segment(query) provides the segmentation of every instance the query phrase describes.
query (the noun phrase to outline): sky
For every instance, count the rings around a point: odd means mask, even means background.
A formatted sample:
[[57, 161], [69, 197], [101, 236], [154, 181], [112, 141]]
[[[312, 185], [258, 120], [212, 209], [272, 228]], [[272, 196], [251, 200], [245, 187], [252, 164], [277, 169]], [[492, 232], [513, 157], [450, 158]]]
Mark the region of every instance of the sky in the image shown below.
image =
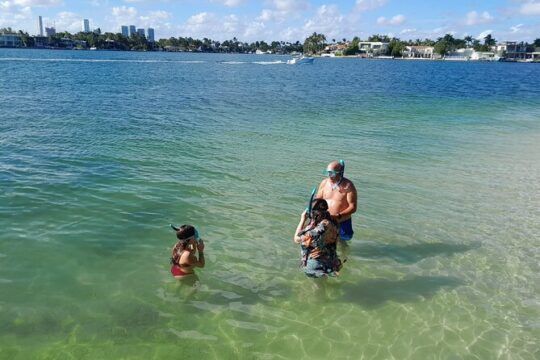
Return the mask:
[[448, 33], [459, 38], [470, 36], [482, 40], [489, 33], [498, 41], [526, 41], [531, 42], [540, 37], [540, 0], [330, 0], [94, 0], [82, 1], [60, 0], [0, 0], [0, 27], [10, 27], [16, 30], [24, 30], [33, 35], [38, 33], [37, 18], [41, 14], [44, 26], [54, 26], [57, 31], [78, 32], [82, 30], [82, 19], [89, 19], [91, 29], [99, 28], [104, 32], [120, 32], [120, 25], [134, 25], [138, 28], [154, 27], [156, 39], [174, 37], [208, 38], [221, 41], [236, 38], [241, 41], [302, 41], [314, 32], [325, 34], [327, 41], [349, 39], [355, 36], [365, 39], [371, 34], [384, 34], [404, 40], [429, 38], [434, 40]]

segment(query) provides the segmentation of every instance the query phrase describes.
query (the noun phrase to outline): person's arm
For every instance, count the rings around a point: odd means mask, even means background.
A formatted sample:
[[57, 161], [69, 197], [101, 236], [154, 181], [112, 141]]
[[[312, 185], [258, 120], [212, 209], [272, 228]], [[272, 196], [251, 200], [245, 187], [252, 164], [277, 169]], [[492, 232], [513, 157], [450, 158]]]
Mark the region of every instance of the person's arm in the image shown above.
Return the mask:
[[349, 192], [348, 192], [346, 196], [348, 205], [348, 207], [340, 211], [336, 216], [337, 220], [340, 221], [341, 219], [345, 219], [349, 218], [352, 214], [356, 212], [357, 208], [357, 192], [355, 187], [353, 183], [351, 181], [349, 185], [351, 188]]
[[198, 254], [198, 260], [197, 257], [194, 253], [189, 253], [188, 257], [187, 262], [190, 265], [188, 266], [204, 268], [205, 264], [204, 249], [204, 244], [203, 239], [199, 240], [197, 244]]
[[205, 264], [204, 250], [205, 246], [203, 241], [201, 238], [197, 243], [198, 257], [199, 255], [197, 267], [204, 268]]
[[302, 214], [294, 235], [293, 240], [296, 243], [300, 243], [302, 240], [300, 235], [299, 235], [302, 230], [304, 227], [305, 222], [307, 218], [307, 213], [305, 210]]

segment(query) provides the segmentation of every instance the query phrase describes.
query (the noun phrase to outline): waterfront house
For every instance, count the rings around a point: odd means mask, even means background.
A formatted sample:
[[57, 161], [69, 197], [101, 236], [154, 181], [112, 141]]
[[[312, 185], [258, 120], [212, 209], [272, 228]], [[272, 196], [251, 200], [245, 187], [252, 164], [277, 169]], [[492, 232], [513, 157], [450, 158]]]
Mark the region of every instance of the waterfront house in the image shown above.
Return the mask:
[[49, 40], [48, 42], [48, 37], [44, 36], [34, 36], [34, 47], [39, 48], [44, 48], [48, 46]]
[[404, 50], [402, 52], [402, 56], [405, 58], [412, 58], [433, 59], [434, 47], [430, 46], [406, 46]]
[[523, 42], [519, 43], [512, 41], [507, 41], [497, 45], [496, 49], [499, 53], [499, 55], [507, 59], [512, 60], [523, 60], [527, 59], [527, 46]]
[[0, 33], [0, 47], [21, 47], [22, 45], [21, 36], [17, 34]]
[[328, 44], [323, 51], [324, 52], [320, 56], [341, 55], [349, 46], [349, 42], [344, 42], [346, 43], [336, 43]]
[[59, 43], [58, 44], [59, 47], [62, 48], [71, 49], [74, 47], [74, 43], [71, 39], [67, 38], [61, 38]]
[[444, 60], [455, 61], [466, 61], [470, 60], [474, 51], [472, 48], [461, 48], [449, 53], [444, 56]]
[[389, 45], [389, 43], [381, 42], [359, 42], [358, 46], [360, 55], [370, 56], [374, 56], [383, 55], [387, 52]]
[[470, 60], [473, 61], [498, 61], [500, 60], [500, 56], [499, 56], [494, 52], [484, 52], [474, 51], [471, 55]]

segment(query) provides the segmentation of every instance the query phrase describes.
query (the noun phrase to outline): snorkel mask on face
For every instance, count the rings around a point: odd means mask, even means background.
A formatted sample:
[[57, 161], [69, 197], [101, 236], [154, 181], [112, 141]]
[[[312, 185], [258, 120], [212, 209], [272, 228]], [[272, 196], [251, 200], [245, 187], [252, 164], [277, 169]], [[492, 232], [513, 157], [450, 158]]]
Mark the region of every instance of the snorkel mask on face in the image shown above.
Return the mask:
[[326, 169], [323, 171], [323, 175], [326, 176], [330, 177], [343, 176], [344, 174], [345, 167], [345, 163], [344, 160], [339, 160], [339, 165], [340, 163], [341, 169], [339, 170], [330, 170]]

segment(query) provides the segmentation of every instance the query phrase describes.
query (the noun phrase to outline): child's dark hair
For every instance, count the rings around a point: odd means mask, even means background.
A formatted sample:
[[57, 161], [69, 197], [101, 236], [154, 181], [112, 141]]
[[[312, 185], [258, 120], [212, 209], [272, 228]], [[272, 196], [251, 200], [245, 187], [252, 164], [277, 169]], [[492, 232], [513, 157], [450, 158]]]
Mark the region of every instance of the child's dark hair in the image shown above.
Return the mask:
[[317, 224], [321, 222], [323, 220], [328, 220], [335, 225], [337, 225], [336, 221], [333, 219], [328, 211], [328, 204], [326, 200], [316, 198], [318, 199], [314, 199], [312, 207], [311, 217], [313, 221]]
[[191, 225], [181, 225], [176, 232], [176, 235], [179, 240], [186, 240], [195, 235], [195, 228]]

